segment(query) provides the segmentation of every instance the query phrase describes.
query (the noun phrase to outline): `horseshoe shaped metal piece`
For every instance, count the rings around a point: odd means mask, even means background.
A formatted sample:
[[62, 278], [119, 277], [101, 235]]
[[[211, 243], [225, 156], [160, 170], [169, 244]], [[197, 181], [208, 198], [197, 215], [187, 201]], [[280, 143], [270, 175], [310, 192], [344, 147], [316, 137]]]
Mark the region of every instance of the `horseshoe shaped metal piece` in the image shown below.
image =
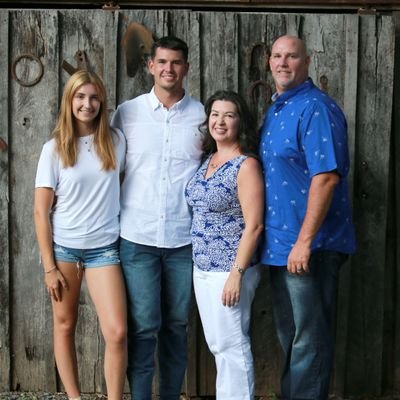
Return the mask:
[[[22, 54], [15, 59], [12, 65], [11, 73], [13, 78], [16, 82], [22, 86], [26, 87], [30, 87], [36, 85], [41, 79], [44, 73], [44, 68], [42, 63], [40, 59], [36, 56], [32, 54], [26, 53], [27, 54]], [[27, 59], [36, 62], [39, 66], [39, 72], [36, 78], [31, 80], [32, 81], [25, 81], [19, 78], [17, 75], [16, 71], [17, 65], [22, 59]]]
[[76, 62], [77, 66], [78, 67], [74, 67], [69, 63], [65, 60], [63, 60], [61, 67], [70, 75], [72, 75], [79, 70], [84, 69], [90, 69], [89, 66], [88, 58], [85, 51], [83, 50], [79, 50], [75, 53], [74, 58]]

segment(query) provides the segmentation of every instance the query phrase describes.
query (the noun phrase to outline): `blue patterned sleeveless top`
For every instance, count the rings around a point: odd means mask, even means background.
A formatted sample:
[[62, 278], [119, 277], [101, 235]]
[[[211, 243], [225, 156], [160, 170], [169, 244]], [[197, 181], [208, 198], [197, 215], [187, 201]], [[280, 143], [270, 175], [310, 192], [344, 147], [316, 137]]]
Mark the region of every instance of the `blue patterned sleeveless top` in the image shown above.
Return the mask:
[[245, 225], [237, 191], [237, 176], [241, 165], [247, 156], [241, 155], [228, 161], [217, 169], [214, 173], [206, 179], [205, 175], [211, 156], [208, 157], [187, 185], [185, 192], [186, 200], [193, 210], [193, 217], [191, 231], [193, 250], [193, 260], [196, 267], [205, 271], [229, 271], [235, 259], [240, 239]]

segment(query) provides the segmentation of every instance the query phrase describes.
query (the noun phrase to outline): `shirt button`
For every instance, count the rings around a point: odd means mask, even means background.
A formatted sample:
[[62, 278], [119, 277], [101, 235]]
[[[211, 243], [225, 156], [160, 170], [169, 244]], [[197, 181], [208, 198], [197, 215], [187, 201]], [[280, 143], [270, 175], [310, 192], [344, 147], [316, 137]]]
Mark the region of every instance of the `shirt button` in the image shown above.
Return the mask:
[[278, 113], [274, 113], [275, 116], [278, 116]]

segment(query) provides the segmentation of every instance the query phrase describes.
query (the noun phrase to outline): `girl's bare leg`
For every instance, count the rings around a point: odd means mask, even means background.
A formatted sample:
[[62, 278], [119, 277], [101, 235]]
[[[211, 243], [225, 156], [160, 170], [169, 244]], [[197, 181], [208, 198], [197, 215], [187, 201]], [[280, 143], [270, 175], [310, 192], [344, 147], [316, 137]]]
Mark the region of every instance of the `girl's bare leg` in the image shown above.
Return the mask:
[[119, 266], [114, 265], [105, 267], [91, 268], [87, 268], [85, 271], [87, 286], [91, 297], [96, 309], [105, 343], [104, 369], [108, 395], [108, 400], [121, 400], [125, 381], [127, 361], [127, 339], [126, 294], [121, 270]]
[[80, 392], [78, 376], [78, 370], [75, 346], [75, 330], [77, 321], [79, 300], [82, 278], [82, 274], [78, 275], [75, 263], [61, 262], [57, 262], [57, 266], [63, 275], [68, 285], [67, 289], [61, 288], [61, 301], [56, 301], [52, 299], [54, 331], [54, 352], [58, 371], [63, 384], [69, 398], [76, 398], [80, 396]]

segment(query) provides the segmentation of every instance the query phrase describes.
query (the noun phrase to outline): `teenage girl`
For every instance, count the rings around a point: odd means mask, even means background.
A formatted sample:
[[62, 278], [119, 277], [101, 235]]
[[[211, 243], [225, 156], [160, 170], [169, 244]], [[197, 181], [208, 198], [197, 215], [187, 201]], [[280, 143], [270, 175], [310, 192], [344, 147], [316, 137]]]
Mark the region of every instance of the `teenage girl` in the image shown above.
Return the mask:
[[65, 86], [58, 118], [52, 137], [43, 147], [38, 166], [35, 187], [34, 215], [36, 231], [44, 272], [46, 288], [52, 302], [54, 329], [54, 353], [59, 374], [70, 399], [80, 399], [80, 392], [75, 344], [75, 332], [82, 279], [84, 274], [90, 295], [95, 307], [105, 341], [104, 371], [109, 400], [122, 399], [127, 359], [126, 338], [126, 311], [125, 292], [118, 251], [119, 225], [119, 177], [123, 167], [126, 148], [125, 140], [121, 132], [109, 128], [104, 84], [96, 74], [85, 70], [80, 70], [71, 76]]

